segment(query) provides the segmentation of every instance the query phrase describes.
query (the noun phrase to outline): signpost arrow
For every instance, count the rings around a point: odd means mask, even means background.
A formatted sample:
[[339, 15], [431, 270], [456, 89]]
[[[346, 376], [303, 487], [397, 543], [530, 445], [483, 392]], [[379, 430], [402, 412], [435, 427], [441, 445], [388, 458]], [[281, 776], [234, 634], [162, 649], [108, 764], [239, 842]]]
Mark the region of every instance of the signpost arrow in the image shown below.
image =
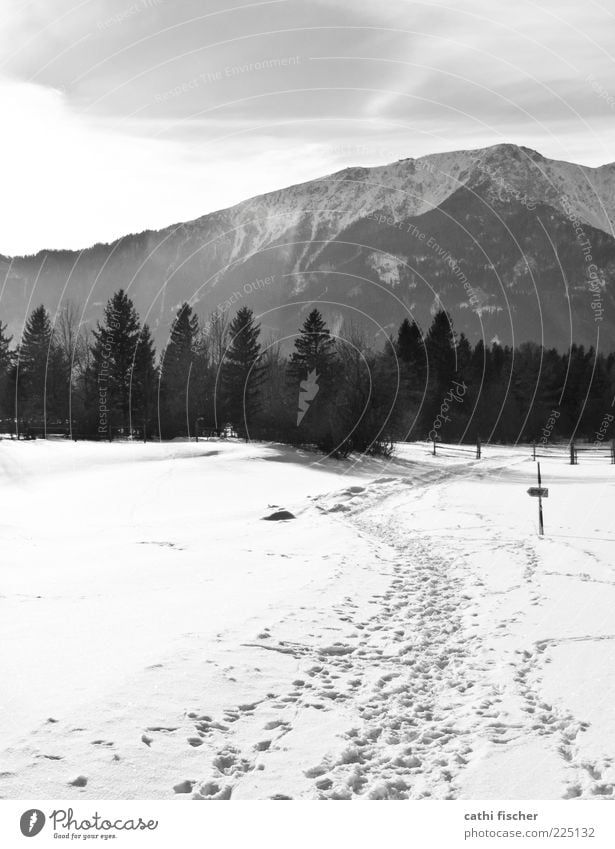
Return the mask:
[[537, 479], [538, 487], [530, 487], [526, 492], [532, 497], [536, 497], [540, 500], [538, 501], [539, 513], [539, 535], [544, 535], [543, 513], [542, 504], [542, 497], [548, 497], [549, 489], [542, 486], [540, 467], [540, 463], [537, 463]]

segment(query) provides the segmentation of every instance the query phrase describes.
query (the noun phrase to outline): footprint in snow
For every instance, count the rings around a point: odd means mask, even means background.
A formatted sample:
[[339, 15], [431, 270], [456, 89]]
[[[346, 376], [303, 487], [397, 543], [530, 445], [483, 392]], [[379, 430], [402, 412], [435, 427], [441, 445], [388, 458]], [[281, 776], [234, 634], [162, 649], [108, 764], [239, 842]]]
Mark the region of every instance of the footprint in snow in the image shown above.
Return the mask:
[[196, 783], [195, 781], [185, 780], [173, 786], [174, 792], [178, 794], [183, 794], [192, 792], [192, 790]]
[[231, 797], [233, 788], [229, 785], [221, 785], [214, 781], [208, 781], [201, 785], [194, 793], [192, 798], [196, 800], [229, 800]]

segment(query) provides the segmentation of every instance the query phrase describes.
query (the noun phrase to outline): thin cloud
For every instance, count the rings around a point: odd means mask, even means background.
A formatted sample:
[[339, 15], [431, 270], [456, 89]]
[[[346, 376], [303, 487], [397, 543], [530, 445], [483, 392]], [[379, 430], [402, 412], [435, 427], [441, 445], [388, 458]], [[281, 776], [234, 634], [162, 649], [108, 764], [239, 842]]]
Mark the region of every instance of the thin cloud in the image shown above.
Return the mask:
[[608, 40], [614, 16], [595, 3], [590, 14], [569, 0], [557, 5], [529, 1], [513, 8], [477, 0], [458, 2], [352, 2], [348, 0], [282, 0], [268, 3], [184, 0], [180, 5], [169, 0], [50, 0], [43, 5], [6, 0], [0, 32], [0, 77], [5, 111], [5, 145], [12, 166], [5, 189], [1, 253], [33, 251], [43, 247], [80, 247], [126, 233], [188, 219], [261, 192], [322, 175], [349, 164], [376, 164], [398, 158], [512, 140], [548, 155], [595, 165], [611, 160], [615, 90]]

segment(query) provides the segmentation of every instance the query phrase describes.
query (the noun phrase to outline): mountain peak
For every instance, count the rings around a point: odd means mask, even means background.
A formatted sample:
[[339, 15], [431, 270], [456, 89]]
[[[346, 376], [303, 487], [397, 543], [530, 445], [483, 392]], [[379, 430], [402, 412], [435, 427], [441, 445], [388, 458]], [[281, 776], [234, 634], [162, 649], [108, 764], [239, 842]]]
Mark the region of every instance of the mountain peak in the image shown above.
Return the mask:
[[[160, 231], [147, 231], [81, 252], [49, 251], [43, 264], [40, 257], [15, 258], [8, 263], [0, 317], [16, 336], [31, 305], [41, 300], [54, 315], [67, 298], [84, 307], [84, 322], [95, 322], [110, 294], [123, 285], [161, 344], [165, 344], [177, 304], [189, 299], [204, 316], [213, 310], [232, 313], [237, 304], [248, 305], [268, 316], [268, 330], [291, 332], [300, 318], [301, 310], [319, 301], [329, 304], [333, 322], [341, 322], [345, 309], [378, 320], [381, 334], [387, 335], [408, 311], [427, 317], [438, 295], [452, 313], [458, 330], [475, 339], [478, 334], [509, 340], [512, 321], [516, 320], [515, 337], [543, 341], [540, 319], [546, 324], [549, 344], [565, 346], [570, 340], [570, 303], [578, 313], [575, 341], [593, 343], [595, 304], [608, 303], [607, 318], [615, 313], [611, 291], [615, 259], [615, 168], [594, 168], [548, 159], [530, 148], [511, 144], [500, 144], [480, 149], [443, 152], [415, 159], [410, 157], [377, 167], [352, 166], [315, 180], [283, 188]], [[587, 265], [580, 246], [580, 231], [592, 242], [592, 262], [597, 270], [598, 302], [588, 289]], [[542, 315], [527, 303], [541, 292], [549, 299], [549, 310]], [[563, 298], [561, 310], [551, 307]]]

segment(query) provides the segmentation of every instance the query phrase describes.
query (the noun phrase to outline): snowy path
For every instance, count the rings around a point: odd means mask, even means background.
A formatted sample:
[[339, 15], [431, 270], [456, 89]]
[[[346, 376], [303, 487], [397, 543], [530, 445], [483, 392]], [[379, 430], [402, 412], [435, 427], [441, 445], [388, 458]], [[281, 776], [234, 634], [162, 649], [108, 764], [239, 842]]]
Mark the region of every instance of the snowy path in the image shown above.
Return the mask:
[[[64, 697], [41, 677], [33, 699], [24, 692], [2, 725], [13, 729], [1, 762], [0, 793], [3, 797], [178, 798], [612, 798], [615, 781], [615, 719], [611, 707], [615, 693], [615, 573], [608, 556], [614, 529], [606, 495], [613, 489], [612, 468], [543, 468], [553, 491], [546, 508], [547, 538], [535, 536], [535, 506], [524, 492], [535, 471], [525, 452], [502, 450], [480, 464], [429, 459], [420, 448], [406, 448], [378, 479], [378, 464], [367, 463], [344, 476], [335, 464], [317, 470], [266, 449], [228, 447], [206, 460], [183, 445], [184, 459], [105, 467], [117, 491], [124, 475], [139, 476], [138, 492], [128, 496], [134, 528], [120, 546], [138, 543], [146, 561], [135, 563], [131, 580], [111, 570], [118, 597], [108, 591], [108, 551], [92, 559], [88, 581], [101, 591], [114, 628], [103, 632], [113, 663], [98, 646], [95, 667], [81, 694], [79, 680], [63, 681]], [[229, 517], [216, 490], [220, 473], [246, 484]], [[297, 513], [297, 521], [276, 524], [259, 521], [268, 503], [282, 504]], [[119, 614], [134, 580], [142, 597], [130, 597], [141, 639]], [[269, 463], [267, 493], [248, 484], [263, 459], [285, 460]], [[205, 538], [193, 529], [204, 499], [214, 515]], [[204, 461], [214, 493], [194, 500]], [[32, 622], [11, 621], [13, 648]], [[24, 545], [14, 504], [15, 556], [23, 555]], [[75, 645], [64, 643], [65, 659], [83, 671]], [[70, 600], [60, 575], [55, 577], [56, 599]], [[187, 488], [190, 498], [180, 498], [175, 515], [168, 504]], [[88, 781], [82, 788], [66, 784], [82, 774]], [[92, 612], [84, 585], [80, 589], [87, 616]], [[584, 481], [583, 508], [579, 507], [579, 477]], [[102, 524], [113, 517], [100, 504]], [[96, 647], [96, 629], [83, 635]], [[148, 584], [142, 569], [158, 577]]]
[[[613, 798], [615, 746], [612, 700], [614, 693], [615, 573], [608, 556], [615, 528], [606, 496], [614, 487], [612, 468], [542, 470], [555, 479], [553, 511], [546, 507], [552, 538], [541, 539], [532, 534], [525, 491], [517, 485], [533, 473], [533, 465], [515, 458], [505, 463], [469, 464], [470, 474], [462, 468], [451, 469], [451, 478], [428, 487], [412, 499], [404, 495], [358, 513], [358, 523], [365, 528], [376, 529], [416, 566], [403, 584], [414, 603], [403, 618], [415, 616], [415, 633], [424, 634], [429, 644], [407, 660], [429, 681], [430, 718], [443, 745], [433, 744], [428, 731], [427, 747], [415, 745], [411, 751], [427, 764], [427, 795], [474, 798]], [[587, 501], [579, 505], [578, 489], [570, 484], [588, 476]], [[421, 782], [413, 781], [409, 796], [416, 799], [425, 793]], [[407, 691], [423, 692], [412, 674], [406, 676]], [[434, 588], [430, 599], [419, 593], [424, 579]], [[597, 525], [587, 534], [587, 521]]]

